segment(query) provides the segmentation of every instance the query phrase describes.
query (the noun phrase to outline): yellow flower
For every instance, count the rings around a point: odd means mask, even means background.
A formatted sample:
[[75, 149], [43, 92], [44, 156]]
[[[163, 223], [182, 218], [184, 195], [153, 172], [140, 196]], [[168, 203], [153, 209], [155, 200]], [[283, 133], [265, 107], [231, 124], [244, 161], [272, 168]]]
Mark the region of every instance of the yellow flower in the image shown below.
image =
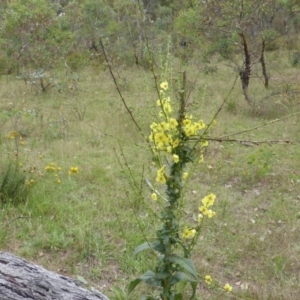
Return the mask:
[[170, 146], [169, 145], [166, 149], [166, 150], [168, 153], [172, 153], [172, 147]]
[[170, 114], [172, 112], [172, 108], [170, 104], [171, 103], [164, 103], [163, 105], [163, 109], [166, 114]]
[[162, 89], [166, 91], [168, 88], [168, 83], [169, 82], [165, 81], [161, 83], [160, 86]]
[[160, 124], [163, 131], [165, 131], [169, 129], [169, 123], [165, 122], [161, 122]]
[[54, 172], [56, 170], [55, 165], [56, 164], [52, 163], [44, 168], [46, 169], [45, 170], [48, 172]]
[[185, 239], [189, 239], [194, 238], [195, 234], [196, 234], [196, 230], [195, 229], [191, 229], [185, 228], [182, 234], [182, 238]]
[[177, 128], [178, 124], [177, 120], [174, 118], [170, 118], [169, 123], [170, 128], [173, 129]]
[[159, 132], [154, 135], [154, 139], [156, 143], [166, 143], [168, 140], [167, 136], [163, 133], [161, 132]]
[[178, 147], [180, 140], [177, 138], [172, 144], [173, 148], [174, 148]]
[[204, 160], [203, 154], [201, 154], [199, 159], [199, 163], [202, 163]]
[[11, 131], [13, 132], [9, 132], [6, 136], [6, 138], [14, 139], [20, 134], [16, 131]]
[[165, 183], [166, 182], [165, 173], [165, 168], [163, 165], [163, 167], [158, 170], [157, 169], [157, 174], [156, 181], [161, 183]]
[[207, 284], [211, 284], [212, 282], [213, 281], [211, 276], [210, 275], [206, 275], [205, 278], [205, 280]]
[[203, 206], [202, 206], [198, 208], [200, 209], [199, 210], [203, 215], [207, 215], [208, 214], [208, 210], [207, 207]]
[[157, 201], [157, 194], [156, 193], [152, 193], [151, 198], [155, 201]]
[[225, 287], [223, 287], [226, 292], [231, 292], [233, 288], [232, 287], [232, 286], [227, 283], [223, 286]]
[[184, 172], [182, 176], [183, 179], [186, 179], [188, 177], [188, 173], [186, 172]]
[[78, 172], [78, 167], [70, 167], [69, 172], [68, 170], [69, 175], [73, 174], [77, 174]]
[[185, 126], [184, 130], [186, 135], [189, 136], [191, 136], [195, 134], [195, 129], [193, 125], [187, 125], [189, 126]]
[[187, 118], [186, 117], [183, 121], [183, 125], [186, 126], [190, 126], [191, 124], [191, 120]]
[[207, 147], [208, 145], [208, 141], [206, 140], [204, 141], [202, 141], [201, 144], [202, 147]]
[[175, 154], [173, 154], [173, 159], [175, 163], [178, 163], [179, 161], [179, 156]]
[[216, 195], [212, 193], [211, 193], [205, 197], [201, 200], [202, 204], [206, 207], [209, 207], [213, 205], [216, 197]]
[[159, 150], [165, 150], [165, 144], [162, 142], [160, 142], [156, 144], [156, 148]]
[[155, 132], [156, 129], [158, 125], [158, 124], [154, 122], [150, 125], [150, 129], [151, 129]]
[[203, 219], [203, 215], [202, 214], [198, 214], [198, 218], [197, 219], [200, 224]]
[[59, 180], [58, 178], [57, 183], [60, 184], [61, 182], [60, 178]]
[[199, 122], [194, 123], [195, 130], [198, 131], [204, 128], [205, 128], [206, 125], [205, 124], [201, 119]]
[[156, 180], [156, 181], [164, 184], [165, 182], [166, 184], [166, 179], [164, 175], [157, 175]]
[[216, 212], [212, 211], [213, 210], [208, 210], [207, 213], [208, 218], [211, 218], [215, 216]]
[[153, 141], [153, 132], [151, 132], [151, 133], [148, 138], [149, 138], [150, 141]]

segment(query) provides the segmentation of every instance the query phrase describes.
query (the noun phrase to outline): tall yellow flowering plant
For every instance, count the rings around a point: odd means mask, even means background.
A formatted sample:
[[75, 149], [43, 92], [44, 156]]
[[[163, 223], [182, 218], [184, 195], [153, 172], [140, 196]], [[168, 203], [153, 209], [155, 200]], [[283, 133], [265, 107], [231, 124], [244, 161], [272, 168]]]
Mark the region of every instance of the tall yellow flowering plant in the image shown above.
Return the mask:
[[[160, 218], [162, 226], [156, 233], [156, 240], [152, 242], [147, 242], [137, 247], [134, 254], [137, 254], [146, 249], [152, 249], [158, 253], [158, 261], [154, 270], [149, 270], [144, 274], [131, 282], [128, 288], [130, 294], [141, 281], [160, 289], [160, 300], [178, 300], [183, 299], [183, 295], [177, 287], [179, 282], [187, 282], [191, 284], [192, 292], [190, 299], [194, 299], [198, 278], [197, 273], [191, 257], [191, 252], [195, 245], [199, 234], [202, 222], [205, 217], [211, 218], [216, 214], [212, 209], [216, 196], [214, 194], [210, 194], [202, 199], [197, 223], [183, 226], [180, 221], [180, 215], [184, 184], [188, 175], [186, 171], [188, 163], [192, 163], [196, 160], [203, 162], [203, 150], [209, 144], [206, 139], [208, 127], [202, 120], [194, 121], [192, 116], [187, 116], [185, 110], [184, 83], [180, 95], [180, 104], [178, 112], [174, 112], [174, 106], [170, 97], [168, 82], [164, 81], [160, 85], [157, 105], [160, 109], [157, 120], [150, 125], [151, 132], [149, 138], [150, 143], [157, 167], [156, 182], [166, 186], [166, 196]], [[151, 196], [153, 200], [159, 201], [162, 196], [154, 191]], [[143, 296], [145, 300], [158, 299], [151, 296]]]

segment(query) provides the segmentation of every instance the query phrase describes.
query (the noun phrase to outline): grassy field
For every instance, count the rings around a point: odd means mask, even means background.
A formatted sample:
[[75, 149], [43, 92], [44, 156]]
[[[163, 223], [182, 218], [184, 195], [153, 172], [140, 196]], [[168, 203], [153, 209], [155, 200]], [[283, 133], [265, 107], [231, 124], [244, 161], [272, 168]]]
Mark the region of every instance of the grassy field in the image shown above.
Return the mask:
[[[157, 209], [143, 178], [155, 182], [155, 170], [151, 164], [151, 154], [121, 102], [107, 70], [86, 69], [78, 74], [77, 90], [70, 80], [68, 89], [61, 93], [51, 90], [46, 93], [40, 93], [12, 77], [1, 77], [0, 106], [1, 137], [0, 142], [2, 178], [7, 170], [7, 162], [17, 162], [21, 174], [25, 174], [29, 191], [27, 201], [18, 205], [4, 204], [0, 211], [0, 249], [16, 254], [56, 272], [76, 278], [82, 278], [114, 300], [137, 299], [143, 286], [127, 299], [126, 292], [129, 281], [153, 266], [155, 258], [150, 252], [133, 258], [134, 248], [145, 241], [141, 229], [151, 238], [159, 224], [150, 211]], [[247, 142], [211, 142], [205, 154], [205, 161], [196, 168], [186, 193], [185, 217], [192, 219], [196, 214], [201, 199], [210, 191], [217, 195], [216, 216], [204, 229], [193, 256], [201, 280], [198, 287], [197, 299], [299, 299], [300, 289], [300, 133], [299, 128], [300, 114], [259, 127], [274, 120], [300, 111], [298, 68], [291, 68], [285, 54], [271, 53], [270, 66], [277, 64], [271, 75], [269, 90], [265, 91], [259, 79], [253, 79], [249, 90], [257, 103], [253, 109], [244, 101], [239, 80], [216, 119], [217, 123], [211, 133], [212, 137], [223, 137], [239, 132], [244, 132], [230, 137], [244, 141], [287, 140], [292, 143], [271, 143], [255, 144]], [[189, 108], [192, 114], [209, 123], [231, 88], [236, 76], [232, 68], [216, 62], [217, 73], [200, 74], [191, 93]], [[151, 73], [138, 68], [117, 71], [121, 90], [132, 112], [147, 136], [157, 98]], [[207, 287], [203, 278], [208, 273], [222, 284], [229, 282], [234, 288], [234, 294], [225, 294]], [[139, 182], [144, 199], [137, 195], [128, 181], [128, 165], [131, 169], [131, 175]], [[186, 66], [190, 88], [197, 73], [195, 66]], [[175, 67], [168, 81], [175, 86], [178, 74]], [[286, 93], [287, 83], [296, 93]], [[276, 96], [264, 98], [273, 92]], [[251, 131], [245, 130], [260, 127]]]

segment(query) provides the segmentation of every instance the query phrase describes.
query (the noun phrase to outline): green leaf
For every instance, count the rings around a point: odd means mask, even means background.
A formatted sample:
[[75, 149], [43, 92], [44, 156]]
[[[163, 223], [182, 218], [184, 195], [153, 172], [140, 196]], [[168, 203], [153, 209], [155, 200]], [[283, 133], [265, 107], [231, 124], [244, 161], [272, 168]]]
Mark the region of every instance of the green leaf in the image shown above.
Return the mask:
[[130, 282], [128, 289], [128, 294], [130, 294], [141, 281], [141, 279], [139, 278], [136, 279]]
[[168, 259], [172, 262], [179, 265], [196, 280], [198, 280], [197, 272], [196, 271], [193, 261], [189, 259], [175, 255], [173, 255]]
[[[192, 297], [191, 295], [190, 300], [194, 299], [194, 297], [196, 293], [197, 284], [198, 282], [184, 273], [182, 272], [176, 272], [173, 277], [174, 278], [176, 282], [189, 282], [191, 285], [193, 292]], [[180, 297], [179, 299], [181, 299]]]
[[182, 295], [183, 294], [179, 293], [175, 295], [174, 300], [182, 300], [183, 298], [182, 299]]
[[152, 286], [161, 286], [161, 279], [166, 277], [162, 274], [155, 274], [153, 271], [149, 270], [141, 276], [138, 278], [142, 281]]
[[142, 275], [138, 278], [130, 282], [128, 289], [128, 294], [130, 294], [135, 288], [139, 283], [143, 281], [151, 286], [161, 286], [161, 279], [166, 277], [166, 275], [162, 273], [163, 274], [155, 274], [153, 271], [149, 270], [147, 272]]
[[192, 282], [190, 283], [193, 290], [193, 294], [191, 295], [190, 300], [194, 299], [195, 293], [196, 295], [197, 282]]
[[158, 241], [154, 241], [156, 242], [151, 242], [153, 243], [146, 242], [142, 244], [137, 247], [136, 248], [133, 255], [134, 255], [134, 256], [143, 251], [147, 249], [152, 249], [157, 251], [160, 252], [162, 251], [162, 247]]
[[177, 281], [175, 282], [181, 282], [179, 281], [188, 282], [197, 282], [197, 281], [186, 274], [182, 272], [177, 272], [171, 277], [173, 278]]

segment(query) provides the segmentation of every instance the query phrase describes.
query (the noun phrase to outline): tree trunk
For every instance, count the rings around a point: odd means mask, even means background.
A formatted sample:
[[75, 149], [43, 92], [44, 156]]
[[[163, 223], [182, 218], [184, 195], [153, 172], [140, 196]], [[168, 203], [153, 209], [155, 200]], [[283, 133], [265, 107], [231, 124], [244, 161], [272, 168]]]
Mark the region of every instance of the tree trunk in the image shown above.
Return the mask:
[[39, 266], [30, 263], [23, 259], [8, 253], [0, 251], [0, 299], [3, 300], [79, 300], [109, 300], [106, 296], [94, 289], [94, 293], [78, 286], [78, 282], [72, 279], [47, 270]]

